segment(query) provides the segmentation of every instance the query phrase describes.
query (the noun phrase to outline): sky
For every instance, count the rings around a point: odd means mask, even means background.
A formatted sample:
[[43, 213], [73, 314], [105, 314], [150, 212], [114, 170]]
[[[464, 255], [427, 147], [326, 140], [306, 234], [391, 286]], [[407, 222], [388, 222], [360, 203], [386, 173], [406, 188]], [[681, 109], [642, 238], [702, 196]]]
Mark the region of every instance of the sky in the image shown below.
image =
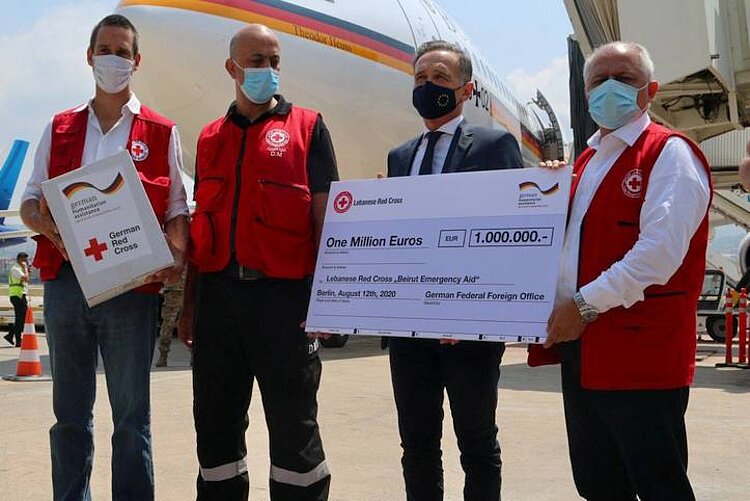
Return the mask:
[[[4, 160], [13, 138], [21, 138], [31, 141], [33, 150], [44, 127], [54, 113], [85, 101], [93, 93], [93, 81], [90, 69], [85, 63], [85, 53], [91, 28], [117, 5], [117, 0], [2, 0], [2, 14], [0, 18], [0, 111], [0, 161]], [[538, 87], [547, 96], [563, 126], [564, 135], [570, 140], [569, 123], [567, 51], [566, 38], [572, 31], [562, 0], [435, 0], [461, 27], [479, 50], [511, 86], [522, 101], [529, 101]], [[25, 183], [31, 168], [31, 162], [28, 158], [19, 183]], [[18, 189], [13, 205], [18, 203]]]

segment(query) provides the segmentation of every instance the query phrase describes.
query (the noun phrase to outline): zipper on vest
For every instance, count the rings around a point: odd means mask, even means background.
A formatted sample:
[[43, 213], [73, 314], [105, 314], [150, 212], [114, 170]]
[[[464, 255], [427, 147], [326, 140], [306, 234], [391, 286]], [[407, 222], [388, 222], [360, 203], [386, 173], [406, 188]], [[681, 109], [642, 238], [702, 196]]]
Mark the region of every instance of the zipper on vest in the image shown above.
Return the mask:
[[208, 212], [205, 213], [210, 227], [212, 237], [211, 242], [211, 255], [216, 255], [216, 243], [217, 237], [215, 228], [212, 215]]
[[271, 180], [265, 179], [260, 179], [259, 182], [261, 184], [265, 184], [283, 188], [296, 190], [304, 193], [308, 193], [308, 191], [300, 186], [292, 184], [289, 184]]
[[235, 190], [232, 210], [230, 230], [230, 256], [233, 257], [236, 255], [236, 245], [235, 243], [239, 201], [240, 197], [242, 176], [242, 168], [246, 144], [247, 134], [247, 128], [244, 128], [241, 141], [239, 155], [236, 163]]

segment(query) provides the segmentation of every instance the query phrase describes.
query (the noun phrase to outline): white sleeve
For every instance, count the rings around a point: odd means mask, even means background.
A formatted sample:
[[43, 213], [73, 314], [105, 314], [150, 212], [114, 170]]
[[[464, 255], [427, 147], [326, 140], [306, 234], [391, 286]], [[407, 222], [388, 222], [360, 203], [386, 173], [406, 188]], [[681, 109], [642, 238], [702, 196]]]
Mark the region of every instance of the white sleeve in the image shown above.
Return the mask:
[[51, 145], [52, 124], [52, 120], [49, 121], [38, 143], [34, 159], [33, 169], [22, 197], [21, 202], [32, 199], [39, 200], [42, 196], [41, 183], [49, 179], [49, 165]]
[[18, 267], [15, 266], [10, 269], [10, 273], [13, 278], [17, 280], [19, 280], [24, 277], [24, 274], [22, 270]]
[[620, 306], [629, 307], [644, 298], [644, 289], [655, 284], [664, 285], [678, 269], [687, 253], [691, 239], [705, 216], [710, 198], [710, 187], [707, 173], [689, 145], [682, 138], [670, 138], [653, 166], [640, 216], [640, 234], [636, 243], [621, 260], [615, 263], [595, 280], [581, 287], [580, 291], [585, 301], [601, 312]]
[[181, 215], [189, 216], [186, 193], [182, 180], [181, 174], [182, 166], [182, 153], [179, 133], [175, 125], [172, 129], [169, 143], [168, 158], [170, 170], [170, 187], [168, 204], [165, 215], [165, 222]]

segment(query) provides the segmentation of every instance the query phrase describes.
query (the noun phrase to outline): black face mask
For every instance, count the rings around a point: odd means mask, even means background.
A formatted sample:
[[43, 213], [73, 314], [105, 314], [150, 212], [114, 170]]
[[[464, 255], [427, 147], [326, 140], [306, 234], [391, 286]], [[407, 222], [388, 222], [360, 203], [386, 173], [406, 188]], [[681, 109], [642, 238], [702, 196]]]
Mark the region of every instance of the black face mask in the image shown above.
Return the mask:
[[413, 89], [413, 105], [421, 116], [426, 119], [435, 119], [445, 115], [455, 110], [457, 103], [455, 91], [459, 89], [453, 89], [437, 85], [429, 81], [424, 84]]

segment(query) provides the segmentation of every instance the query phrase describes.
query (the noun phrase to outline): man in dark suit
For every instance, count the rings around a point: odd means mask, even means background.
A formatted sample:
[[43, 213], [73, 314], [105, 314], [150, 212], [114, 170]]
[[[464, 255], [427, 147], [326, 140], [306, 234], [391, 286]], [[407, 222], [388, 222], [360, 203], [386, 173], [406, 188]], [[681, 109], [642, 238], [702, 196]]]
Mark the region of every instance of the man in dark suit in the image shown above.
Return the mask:
[[[503, 343], [462, 342], [428, 339], [392, 338], [388, 342], [390, 349], [391, 372], [403, 451], [402, 463], [408, 501], [438, 501], [443, 499], [443, 477], [441, 444], [443, 413], [443, 394], [447, 390], [465, 477], [464, 497], [466, 501], [496, 501], [500, 499], [501, 473], [501, 452], [497, 437], [496, 414], [499, 368], [504, 349]], [[414, 59], [414, 79], [413, 104], [424, 120], [425, 133], [390, 151], [388, 158], [388, 177], [474, 171], [522, 167], [523, 163], [517, 140], [506, 131], [471, 126], [463, 120], [463, 104], [473, 96], [472, 60], [458, 46], [442, 41], [431, 41], [420, 46]]]

